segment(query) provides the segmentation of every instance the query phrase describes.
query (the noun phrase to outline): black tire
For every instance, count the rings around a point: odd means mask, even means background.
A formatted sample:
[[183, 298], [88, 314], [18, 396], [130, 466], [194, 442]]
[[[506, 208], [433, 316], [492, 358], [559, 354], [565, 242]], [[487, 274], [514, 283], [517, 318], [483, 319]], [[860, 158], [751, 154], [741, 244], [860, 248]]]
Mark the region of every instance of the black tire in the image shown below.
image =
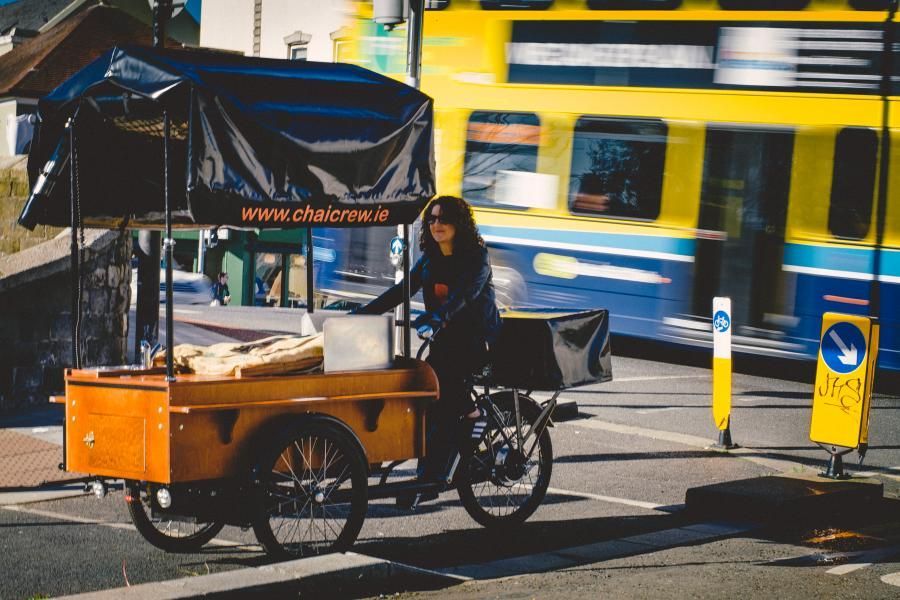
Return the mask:
[[[522, 523], [536, 511], [546, 494], [552, 471], [553, 453], [550, 435], [546, 426], [540, 435], [537, 446], [529, 460], [525, 460], [516, 446], [514, 402], [512, 392], [500, 392], [490, 395], [505, 421], [499, 424], [494, 417], [489, 417], [485, 433], [475, 450], [461, 459], [457, 482], [457, 489], [464, 508], [475, 521], [488, 528], [501, 528]], [[536, 420], [540, 412], [539, 405], [523, 394], [519, 394], [520, 410], [524, 434]], [[511, 448], [499, 433], [500, 426], [504, 427], [512, 444]], [[533, 438], [524, 443], [526, 452], [533, 442]]]
[[297, 558], [347, 550], [351, 547], [361, 529], [367, 508], [367, 466], [364, 453], [356, 439], [341, 425], [322, 419], [313, 418], [293, 424], [264, 452], [259, 463], [258, 482], [255, 498], [253, 526], [256, 537], [270, 555], [279, 559]]
[[146, 484], [130, 480], [125, 482], [127, 507], [133, 523], [138, 531], [149, 543], [167, 552], [180, 553], [197, 552], [223, 529], [225, 523], [217, 522], [190, 522], [153, 517], [151, 513], [151, 494], [153, 490]]

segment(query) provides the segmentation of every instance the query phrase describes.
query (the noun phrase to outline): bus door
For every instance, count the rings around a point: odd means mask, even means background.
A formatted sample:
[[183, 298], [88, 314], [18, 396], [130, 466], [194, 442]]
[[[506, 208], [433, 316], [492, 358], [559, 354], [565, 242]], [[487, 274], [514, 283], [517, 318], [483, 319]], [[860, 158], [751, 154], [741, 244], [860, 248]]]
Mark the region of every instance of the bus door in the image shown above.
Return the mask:
[[780, 337], [780, 317], [792, 311], [781, 268], [784, 246], [785, 225], [789, 193], [794, 134], [789, 130], [765, 130], [712, 126], [707, 129], [695, 262], [693, 309], [694, 315], [709, 318], [714, 296], [726, 296], [732, 299], [732, 316], [735, 334], [763, 337]]

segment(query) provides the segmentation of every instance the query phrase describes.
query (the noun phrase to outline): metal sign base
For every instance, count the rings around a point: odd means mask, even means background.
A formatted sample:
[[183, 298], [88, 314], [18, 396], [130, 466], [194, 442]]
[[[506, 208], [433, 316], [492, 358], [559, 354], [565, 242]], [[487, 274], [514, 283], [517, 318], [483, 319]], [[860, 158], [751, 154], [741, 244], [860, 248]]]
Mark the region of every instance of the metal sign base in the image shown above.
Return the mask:
[[831, 453], [828, 465], [825, 471], [819, 473], [820, 478], [821, 477], [837, 480], [841, 480], [850, 479], [852, 476], [844, 472], [842, 456], [851, 450], [847, 450], [841, 452]]

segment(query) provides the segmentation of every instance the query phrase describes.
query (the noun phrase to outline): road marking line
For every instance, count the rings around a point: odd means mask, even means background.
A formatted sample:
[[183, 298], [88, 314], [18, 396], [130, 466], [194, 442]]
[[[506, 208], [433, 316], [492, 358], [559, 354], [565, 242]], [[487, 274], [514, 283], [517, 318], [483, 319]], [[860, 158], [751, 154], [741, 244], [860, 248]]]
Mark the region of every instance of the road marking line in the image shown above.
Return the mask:
[[[595, 418], [572, 420], [556, 423], [556, 427], [579, 427], [648, 438], [660, 441], [666, 441], [693, 447], [706, 448], [710, 447], [713, 441], [709, 439], [687, 434], [645, 428], [603, 421]], [[736, 448], [727, 453], [780, 473], [810, 470], [808, 466], [802, 463], [789, 460], [763, 457], [753, 455], [758, 451], [751, 448]]]
[[[857, 553], [853, 555], [854, 562], [847, 563], [827, 570], [826, 573], [834, 575], [844, 575], [871, 566], [875, 563], [900, 553], [900, 545], [899, 545]], [[898, 585], [900, 585], [900, 578], [898, 578]]]
[[620, 504], [653, 510], [659, 510], [662, 508], [670, 508], [672, 505], [665, 505], [641, 501], [595, 494], [562, 489], [558, 488], [548, 487], [547, 492], [553, 494], [570, 496], [601, 501], [611, 503]]
[[699, 407], [686, 407], [669, 407], [649, 408], [635, 411], [636, 414], [642, 414], [642, 415], [675, 410], [682, 410], [688, 408], [701, 408]]
[[900, 572], [896, 572], [894, 573], [888, 574], [881, 577], [881, 581], [887, 584], [895, 586], [900, 587]]
[[[19, 505], [7, 505], [5, 506], [0, 506], [0, 509], [17, 512], [36, 515], [59, 520], [85, 524], [99, 525], [115, 529], [137, 531], [133, 524], [103, 521], [37, 509], [29, 508]], [[257, 549], [262, 552], [262, 547], [247, 544], [243, 544], [217, 538], [215, 538], [207, 543], [211, 545], [229, 547], [245, 546], [249, 549]]]
[[638, 377], [616, 378], [603, 385], [608, 385], [608, 383], [622, 383], [629, 382], [652, 381], [672, 380], [685, 379], [711, 379], [711, 375], [707, 374], [699, 374], [697, 375], [688, 375], [666, 376], [658, 376], [652, 377], [648, 376]]

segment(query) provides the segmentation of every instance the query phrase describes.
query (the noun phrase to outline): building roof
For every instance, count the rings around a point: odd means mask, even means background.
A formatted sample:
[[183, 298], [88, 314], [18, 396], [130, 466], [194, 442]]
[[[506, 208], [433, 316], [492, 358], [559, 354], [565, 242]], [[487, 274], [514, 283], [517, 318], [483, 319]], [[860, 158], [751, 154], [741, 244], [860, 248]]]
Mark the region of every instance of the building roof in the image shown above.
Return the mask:
[[0, 35], [8, 34], [10, 30], [14, 28], [28, 30], [36, 32], [44, 25], [55, 17], [75, 0], [19, 0], [16, 2], [0, 6]]
[[10, 96], [39, 98], [49, 93], [65, 80], [115, 45], [130, 44], [151, 46], [152, 42], [152, 32], [150, 28], [121, 10], [103, 5], [95, 5], [81, 11], [40, 35], [26, 42], [0, 57], [0, 96]]

